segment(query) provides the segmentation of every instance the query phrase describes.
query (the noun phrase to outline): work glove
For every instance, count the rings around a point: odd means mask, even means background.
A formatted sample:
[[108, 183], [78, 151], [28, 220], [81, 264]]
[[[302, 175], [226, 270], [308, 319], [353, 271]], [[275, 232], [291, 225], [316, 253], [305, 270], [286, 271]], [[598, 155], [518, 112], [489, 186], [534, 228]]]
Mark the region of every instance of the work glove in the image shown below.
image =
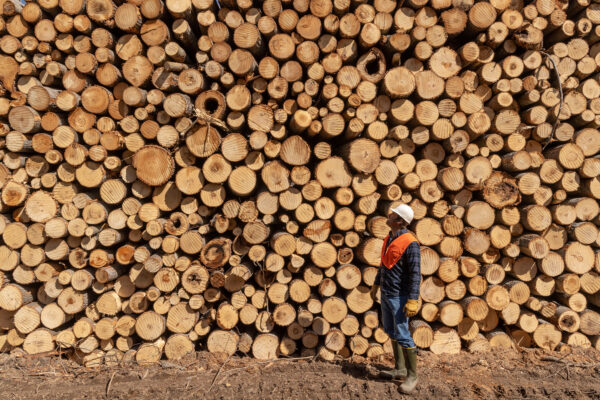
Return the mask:
[[371, 287], [370, 293], [371, 299], [372, 297], [373, 302], [376, 302], [376, 298], [377, 292], [378, 291], [380, 286], [375, 284]]
[[419, 307], [418, 300], [409, 299], [406, 303], [403, 310], [406, 317], [408, 318], [412, 317], [416, 315]]

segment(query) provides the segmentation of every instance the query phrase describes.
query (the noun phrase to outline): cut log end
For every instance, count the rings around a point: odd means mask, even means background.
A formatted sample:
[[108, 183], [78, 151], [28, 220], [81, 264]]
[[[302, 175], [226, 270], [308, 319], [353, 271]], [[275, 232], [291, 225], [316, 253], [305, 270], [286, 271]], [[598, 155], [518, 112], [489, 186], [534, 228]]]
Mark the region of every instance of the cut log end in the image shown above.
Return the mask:
[[143, 182], [151, 186], [158, 186], [162, 185], [168, 181], [174, 173], [175, 167], [174, 161], [168, 151], [158, 146], [145, 146], [136, 152], [133, 158], [133, 164], [136, 170], [137, 177]]

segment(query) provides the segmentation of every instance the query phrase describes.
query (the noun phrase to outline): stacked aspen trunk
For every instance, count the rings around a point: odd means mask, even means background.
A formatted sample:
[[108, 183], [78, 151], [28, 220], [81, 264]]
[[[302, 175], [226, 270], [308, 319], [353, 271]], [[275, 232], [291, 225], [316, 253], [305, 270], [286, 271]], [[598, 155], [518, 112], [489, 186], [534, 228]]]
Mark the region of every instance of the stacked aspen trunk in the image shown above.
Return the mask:
[[385, 0], [41, 0], [26, 2], [3, 0], [0, 24], [0, 85], [0, 351], [21, 349], [30, 354], [63, 350], [87, 365], [135, 360], [141, 363], [178, 358], [197, 349], [247, 353], [263, 359], [296, 354], [328, 358], [391, 353], [391, 345], [369, 291], [376, 276], [389, 208], [407, 202], [416, 212], [411, 226], [422, 247], [421, 308], [411, 327], [416, 344], [439, 354], [501, 346], [556, 348], [560, 344], [600, 348], [600, 207], [600, 4], [584, 0], [561, 1]]

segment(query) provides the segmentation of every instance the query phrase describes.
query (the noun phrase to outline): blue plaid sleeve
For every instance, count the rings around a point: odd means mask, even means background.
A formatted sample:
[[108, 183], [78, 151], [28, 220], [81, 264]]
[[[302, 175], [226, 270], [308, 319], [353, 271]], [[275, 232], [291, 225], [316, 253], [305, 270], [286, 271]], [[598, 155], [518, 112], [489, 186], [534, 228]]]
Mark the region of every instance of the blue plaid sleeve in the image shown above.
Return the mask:
[[409, 298], [415, 300], [419, 298], [421, 277], [420, 268], [421, 259], [420, 254], [420, 247], [417, 242], [413, 242], [408, 247], [402, 257], [404, 264], [407, 269], [407, 276], [408, 280], [407, 285]]

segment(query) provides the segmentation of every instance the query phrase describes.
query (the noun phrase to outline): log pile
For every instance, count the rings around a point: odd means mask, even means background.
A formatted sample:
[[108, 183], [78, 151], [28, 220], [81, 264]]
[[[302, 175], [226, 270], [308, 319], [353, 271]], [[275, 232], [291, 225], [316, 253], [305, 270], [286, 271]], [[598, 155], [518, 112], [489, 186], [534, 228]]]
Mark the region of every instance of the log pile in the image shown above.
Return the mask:
[[41, 0], [25, 2], [3, 0], [0, 24], [0, 351], [23, 351], [33, 354], [63, 349], [86, 365], [134, 360], [141, 363], [178, 358], [197, 349], [247, 353], [262, 359], [299, 354], [328, 358], [391, 353], [391, 346], [369, 292], [376, 275], [389, 207], [406, 202], [416, 211], [412, 229], [422, 246], [421, 309], [410, 325], [417, 345], [439, 354], [501, 346], [556, 348], [560, 344], [600, 348], [600, 238], [599, 234], [600, 164], [600, 16], [598, 4], [587, 1], [359, 0]]

